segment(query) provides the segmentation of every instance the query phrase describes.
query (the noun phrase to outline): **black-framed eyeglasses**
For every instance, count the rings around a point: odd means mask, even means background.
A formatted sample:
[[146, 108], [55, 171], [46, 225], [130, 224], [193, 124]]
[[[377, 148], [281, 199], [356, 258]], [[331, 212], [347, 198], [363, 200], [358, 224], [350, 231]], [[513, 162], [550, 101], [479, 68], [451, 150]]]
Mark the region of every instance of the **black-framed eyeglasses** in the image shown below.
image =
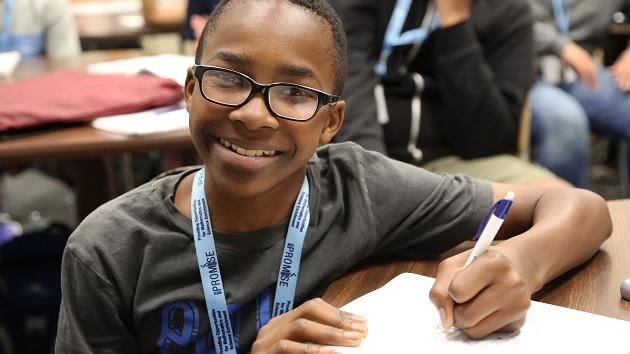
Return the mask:
[[321, 107], [328, 104], [333, 104], [339, 101], [339, 96], [328, 94], [322, 91], [298, 84], [279, 82], [265, 85], [258, 83], [248, 76], [236, 71], [220, 67], [205, 65], [193, 65], [192, 70], [199, 83], [201, 95], [208, 101], [224, 106], [236, 108], [243, 106], [253, 98], [256, 93], [261, 92], [265, 99], [266, 106], [274, 117], [295, 121], [307, 121], [314, 117]]

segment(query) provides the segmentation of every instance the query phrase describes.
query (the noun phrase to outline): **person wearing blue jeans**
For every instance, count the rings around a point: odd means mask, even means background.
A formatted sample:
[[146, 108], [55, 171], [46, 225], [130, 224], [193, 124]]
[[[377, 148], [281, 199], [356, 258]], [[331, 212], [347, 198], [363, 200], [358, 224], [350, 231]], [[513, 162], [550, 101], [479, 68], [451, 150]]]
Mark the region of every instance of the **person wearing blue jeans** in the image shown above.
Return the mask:
[[580, 82], [564, 84], [563, 88], [581, 104], [589, 118], [592, 131], [617, 139], [630, 140], [630, 91], [620, 89], [616, 82], [615, 76], [611, 70], [599, 70], [598, 75], [597, 87], [594, 91]]
[[[540, 59], [542, 78], [533, 88], [531, 94], [532, 112], [532, 149], [537, 162], [579, 187], [585, 186], [589, 146], [589, 130], [614, 139], [630, 140], [630, 50], [626, 49], [610, 68], [598, 68], [591, 54], [595, 49], [603, 47], [603, 40], [613, 13], [621, 8], [629, 0], [613, 0], [601, 2], [586, 0], [529, 0], [536, 19], [534, 27], [536, 49]], [[554, 57], [557, 63], [552, 65]]]
[[550, 169], [557, 175], [578, 187], [584, 187], [587, 179], [587, 163], [589, 152], [589, 131], [588, 118], [584, 109], [576, 99], [559, 87], [538, 81], [533, 87], [530, 94], [532, 105], [531, 133], [532, 137], [532, 156], [537, 163]]

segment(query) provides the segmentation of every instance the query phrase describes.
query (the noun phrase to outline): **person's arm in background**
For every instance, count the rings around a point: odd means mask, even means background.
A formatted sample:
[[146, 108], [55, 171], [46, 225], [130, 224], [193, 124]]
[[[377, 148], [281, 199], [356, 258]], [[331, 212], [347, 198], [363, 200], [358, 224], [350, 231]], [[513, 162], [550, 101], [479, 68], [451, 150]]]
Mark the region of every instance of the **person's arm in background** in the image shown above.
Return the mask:
[[615, 78], [618, 87], [623, 91], [630, 91], [630, 46], [624, 50], [624, 51], [617, 59], [614, 63], [610, 68], [611, 72]]
[[[628, 41], [629, 45], [610, 68], [610, 69], [616, 80], [618, 86], [621, 90], [626, 91], [630, 91], [630, 40]], [[624, 3], [624, 9], [630, 10], [630, 0], [626, 0]], [[626, 21], [630, 21], [630, 19], [626, 19]], [[626, 15], [630, 15], [630, 14], [626, 13]]]
[[[449, 143], [455, 154], [467, 158], [486, 156], [514, 151], [518, 129], [518, 122], [528, 90], [533, 82], [534, 59], [532, 37], [532, 19], [528, 6], [518, 1], [501, 1], [477, 2], [471, 9], [471, 1], [449, 0], [438, 0], [436, 4], [441, 21], [441, 28], [434, 32], [435, 47], [436, 79], [439, 85], [442, 99], [442, 116], [448, 119]], [[474, 23], [489, 20], [496, 22], [488, 25], [482, 39], [476, 32]], [[475, 157], [470, 154], [470, 146], [475, 146]], [[479, 18], [471, 21], [470, 16]]]
[[184, 21], [182, 33], [183, 39], [192, 41], [192, 46], [191, 50], [194, 54], [196, 50], [198, 40], [208, 19], [209, 15], [218, 4], [218, 0], [189, 0], [187, 6], [186, 16]]
[[46, 23], [45, 28], [45, 37], [46, 43], [45, 47], [46, 55], [53, 58], [65, 58], [77, 56], [81, 53], [81, 49], [78, 32], [67, 0], [50, 0], [47, 4], [44, 13]]
[[566, 35], [558, 31], [556, 27], [553, 11], [548, 0], [529, 0], [535, 21], [534, 28], [535, 50], [538, 55], [555, 55], [572, 68], [583, 83], [592, 88], [596, 88], [597, 78], [597, 67], [591, 55], [584, 49], [575, 43]]
[[344, 124], [335, 138], [335, 142], [352, 141], [367, 149], [386, 153], [382, 127], [378, 124], [374, 94], [374, 88], [377, 79], [373, 70], [378, 54], [380, 41], [378, 37], [377, 20], [378, 14], [381, 9], [371, 0], [331, 0], [330, 3], [342, 20], [347, 37], [348, 49], [348, 75], [343, 95], [347, 103]]
[[531, 294], [541, 289], [544, 284], [590, 258], [611, 233], [612, 226], [607, 206], [602, 198], [590, 191], [564, 188], [556, 189], [545, 189], [493, 184], [494, 201], [502, 198], [508, 190], [514, 191], [516, 196], [499, 234], [500, 238], [510, 238], [490, 248], [466, 268], [462, 268], [470, 252], [465, 252], [447, 259], [440, 264], [434, 285], [430, 293], [431, 300], [437, 308], [444, 327], [454, 326], [461, 329], [471, 338], [481, 338], [495, 331], [515, 331], [523, 325], [530, 302]]

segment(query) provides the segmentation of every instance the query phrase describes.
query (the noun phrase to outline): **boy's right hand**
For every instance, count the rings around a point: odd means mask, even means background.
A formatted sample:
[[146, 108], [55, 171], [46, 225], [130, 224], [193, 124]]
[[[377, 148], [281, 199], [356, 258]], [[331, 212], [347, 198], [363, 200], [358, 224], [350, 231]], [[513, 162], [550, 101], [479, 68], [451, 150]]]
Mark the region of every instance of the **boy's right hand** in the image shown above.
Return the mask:
[[256, 340], [252, 346], [251, 354], [288, 353], [327, 353], [334, 354], [335, 350], [331, 346], [358, 346], [367, 334], [367, 320], [363, 317], [345, 312], [318, 298], [310, 300], [295, 309], [284, 314], [273, 318], [259, 330]]

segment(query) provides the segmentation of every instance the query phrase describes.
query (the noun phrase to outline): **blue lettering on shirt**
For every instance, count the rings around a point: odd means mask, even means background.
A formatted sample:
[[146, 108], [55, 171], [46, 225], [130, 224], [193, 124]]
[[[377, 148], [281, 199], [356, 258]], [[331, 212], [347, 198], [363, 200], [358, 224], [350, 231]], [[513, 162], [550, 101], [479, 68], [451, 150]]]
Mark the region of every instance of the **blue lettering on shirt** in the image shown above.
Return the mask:
[[[161, 329], [159, 338], [156, 344], [161, 354], [169, 354], [173, 348], [179, 348], [186, 349], [194, 345], [197, 354], [216, 354], [212, 333], [208, 332], [203, 336], [199, 336], [200, 313], [198, 305], [191, 301], [180, 301], [163, 306], [161, 313]], [[228, 304], [228, 310], [234, 334], [234, 339], [237, 349], [240, 343], [241, 321], [241, 306], [236, 304]]]
[[[169, 304], [163, 307], [161, 317], [161, 330], [157, 345], [161, 354], [168, 354], [172, 345], [176, 345], [180, 347], [188, 347], [193, 342], [195, 342], [199, 333], [199, 311], [196, 305], [190, 301], [180, 301], [175, 303]], [[180, 322], [175, 320], [179, 317], [183, 318]]]

